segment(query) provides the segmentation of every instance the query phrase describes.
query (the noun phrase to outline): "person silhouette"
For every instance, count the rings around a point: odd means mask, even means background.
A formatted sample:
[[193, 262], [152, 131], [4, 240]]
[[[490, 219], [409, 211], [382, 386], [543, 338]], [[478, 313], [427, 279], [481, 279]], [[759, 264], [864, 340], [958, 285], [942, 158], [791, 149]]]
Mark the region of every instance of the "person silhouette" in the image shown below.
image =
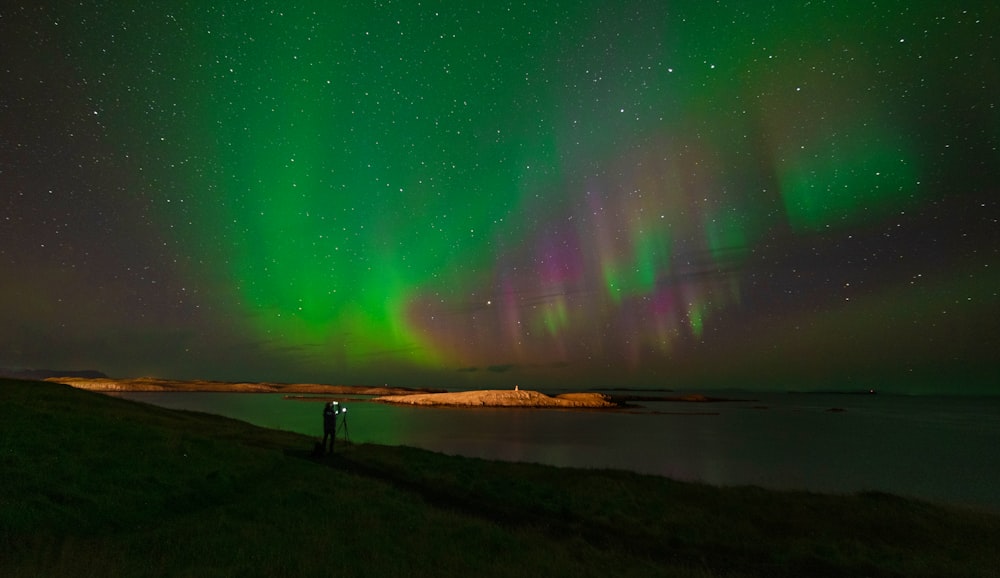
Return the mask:
[[[338, 402], [329, 402], [324, 406], [323, 417], [323, 426], [324, 430], [323, 445], [324, 452], [333, 453], [335, 443], [337, 424], [338, 407]], [[326, 446], [329, 439], [329, 447]]]

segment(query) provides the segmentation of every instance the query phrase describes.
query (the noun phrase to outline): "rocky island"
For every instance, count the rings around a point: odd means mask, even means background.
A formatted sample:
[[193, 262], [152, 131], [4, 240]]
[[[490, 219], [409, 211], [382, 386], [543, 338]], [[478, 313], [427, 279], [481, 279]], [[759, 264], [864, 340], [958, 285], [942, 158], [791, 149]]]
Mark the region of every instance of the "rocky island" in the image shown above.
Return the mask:
[[544, 408], [615, 408], [620, 406], [604, 393], [568, 393], [551, 396], [536, 391], [516, 390], [481, 390], [458, 392], [376, 396], [372, 401], [397, 404], [432, 406], [475, 407], [521, 407]]

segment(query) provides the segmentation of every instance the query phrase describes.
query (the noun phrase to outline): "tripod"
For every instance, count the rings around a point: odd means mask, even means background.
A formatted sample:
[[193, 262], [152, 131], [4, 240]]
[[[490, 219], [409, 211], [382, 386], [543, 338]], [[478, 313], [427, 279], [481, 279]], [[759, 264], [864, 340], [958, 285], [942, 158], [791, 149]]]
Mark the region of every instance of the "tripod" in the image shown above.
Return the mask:
[[342, 417], [340, 425], [338, 431], [343, 430], [343, 438], [345, 442], [350, 442], [349, 428], [348, 427], [346, 412], [346, 407], [342, 411]]

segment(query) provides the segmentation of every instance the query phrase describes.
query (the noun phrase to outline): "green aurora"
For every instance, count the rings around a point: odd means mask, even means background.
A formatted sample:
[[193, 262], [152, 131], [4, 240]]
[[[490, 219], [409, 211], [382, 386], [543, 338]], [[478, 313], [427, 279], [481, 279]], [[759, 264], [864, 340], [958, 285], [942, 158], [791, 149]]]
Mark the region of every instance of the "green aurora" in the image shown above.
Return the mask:
[[5, 365], [96, 367], [119, 375], [447, 385], [558, 385], [876, 387], [909, 391], [996, 391], [998, 330], [981, 320], [1000, 313], [996, 186], [1000, 163], [999, 9], [985, 1], [962, 6], [883, 2], [806, 3], [669, 1], [528, 3], [412, 2], [240, 2], [145, 4], [83, 1], [2, 10], [4, 55], [3, 178], [8, 215], [2, 240], [5, 302], [14, 303], [2, 339]]

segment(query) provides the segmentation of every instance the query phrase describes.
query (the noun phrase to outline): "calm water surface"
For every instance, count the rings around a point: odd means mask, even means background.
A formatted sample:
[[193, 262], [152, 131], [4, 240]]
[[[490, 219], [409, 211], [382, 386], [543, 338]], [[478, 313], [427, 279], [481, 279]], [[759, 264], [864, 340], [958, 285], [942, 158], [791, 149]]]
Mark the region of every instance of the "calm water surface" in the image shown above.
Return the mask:
[[[739, 394], [755, 401], [701, 404], [642, 401], [642, 407], [626, 411], [590, 411], [534, 409], [469, 409], [410, 407], [347, 401], [350, 441], [419, 447], [449, 454], [576, 467], [622, 469], [720, 485], [755, 485], [778, 489], [799, 489], [840, 493], [879, 490], [931, 500], [1000, 509], [1000, 398], [927, 397], [801, 394]], [[161, 406], [219, 414], [267, 427], [322, 436], [321, 397], [310, 401], [284, 399], [281, 394], [197, 393], [126, 393], [118, 396]]]

